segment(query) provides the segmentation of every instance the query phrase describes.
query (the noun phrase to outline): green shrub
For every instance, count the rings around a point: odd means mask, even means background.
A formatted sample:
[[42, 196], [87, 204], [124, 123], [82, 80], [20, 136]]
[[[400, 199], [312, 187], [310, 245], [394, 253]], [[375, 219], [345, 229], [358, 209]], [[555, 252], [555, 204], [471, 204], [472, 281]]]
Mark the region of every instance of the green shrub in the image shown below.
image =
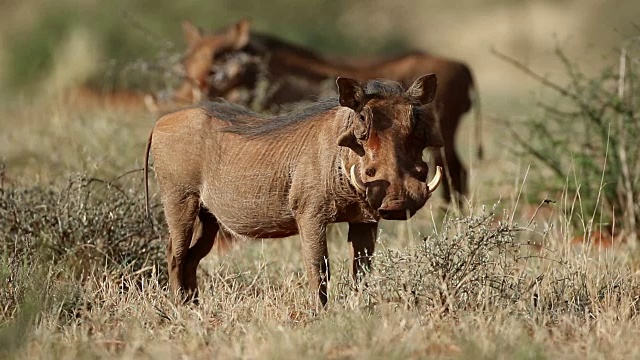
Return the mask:
[[640, 89], [640, 77], [637, 72], [637, 60], [628, 56], [624, 50], [617, 62], [613, 62], [598, 73], [584, 73], [559, 49], [555, 52], [564, 65], [569, 79], [568, 84], [559, 85], [536, 73], [517, 61], [504, 55], [495, 53], [500, 57], [514, 65], [560, 96], [552, 103], [539, 103], [539, 114], [528, 117], [524, 123], [508, 126], [517, 144], [516, 153], [534, 159], [540, 168], [541, 177], [531, 179], [529, 185], [533, 187], [534, 193], [564, 194], [571, 204], [566, 210], [566, 215], [570, 222], [581, 225], [585, 232], [593, 232], [595, 224], [609, 232], [623, 231], [627, 234], [635, 234], [640, 220], [640, 176], [640, 144], [637, 140], [640, 135], [640, 102], [636, 99]]

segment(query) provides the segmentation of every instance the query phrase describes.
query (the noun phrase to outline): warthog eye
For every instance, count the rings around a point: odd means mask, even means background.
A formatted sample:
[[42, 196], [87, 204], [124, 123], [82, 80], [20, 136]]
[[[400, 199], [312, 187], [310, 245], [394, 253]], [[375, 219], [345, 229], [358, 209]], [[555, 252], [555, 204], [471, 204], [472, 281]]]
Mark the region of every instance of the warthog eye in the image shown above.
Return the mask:
[[359, 119], [361, 122], [365, 122], [366, 118], [364, 114], [360, 113], [362, 114], [359, 114]]

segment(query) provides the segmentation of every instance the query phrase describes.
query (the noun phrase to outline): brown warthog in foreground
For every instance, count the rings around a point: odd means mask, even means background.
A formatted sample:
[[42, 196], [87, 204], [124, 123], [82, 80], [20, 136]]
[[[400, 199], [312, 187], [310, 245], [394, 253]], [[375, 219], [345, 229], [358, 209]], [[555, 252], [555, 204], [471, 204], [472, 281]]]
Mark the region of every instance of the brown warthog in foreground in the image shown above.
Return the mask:
[[[204, 98], [222, 97], [232, 102], [238, 102], [240, 89], [248, 89], [250, 94], [255, 92], [258, 79], [265, 78], [269, 85], [261, 105], [268, 109], [300, 101], [315, 101], [326, 93], [326, 82], [340, 75], [365, 82], [370, 79], [383, 78], [397, 81], [407, 88], [416, 77], [426, 73], [435, 73], [438, 78], [439, 87], [434, 106], [438, 112], [444, 147], [443, 152], [435, 153], [435, 163], [444, 167], [449, 178], [443, 185], [443, 196], [449, 202], [453, 193], [468, 194], [467, 172], [455, 149], [455, 138], [462, 116], [470, 110], [472, 103], [471, 94], [475, 88], [473, 76], [467, 65], [458, 61], [422, 52], [412, 52], [384, 60], [356, 61], [349, 59], [326, 58], [306, 48], [289, 43], [275, 36], [251, 31], [249, 22], [243, 20], [210, 34], [203, 34], [200, 29], [188, 22], [183, 23], [183, 30], [188, 47], [183, 63], [188, 81], [177, 91], [175, 97], [188, 97], [196, 86]], [[481, 157], [479, 103], [476, 103], [476, 140], [478, 144], [478, 156]], [[252, 103], [256, 94], [245, 98], [244, 103]], [[166, 108], [167, 104], [158, 103], [157, 108]], [[256, 64], [256, 58], [260, 60], [261, 67]]]
[[[339, 98], [318, 102], [300, 111], [266, 120], [244, 108], [228, 103], [212, 103], [171, 113], [160, 118], [150, 136], [145, 157], [145, 184], [149, 152], [154, 154], [154, 167], [160, 190], [170, 237], [167, 249], [170, 284], [173, 291], [187, 299], [197, 296], [196, 269], [199, 261], [210, 251], [220, 228], [231, 234], [256, 238], [278, 238], [300, 234], [308, 278], [312, 289], [317, 290], [321, 303], [326, 305], [329, 270], [326, 230], [328, 223], [345, 222], [350, 223], [348, 239], [352, 243], [354, 276], [369, 265], [376, 238], [377, 223], [381, 219], [406, 219], [420, 209], [440, 183], [442, 170], [438, 167], [434, 178], [428, 183], [428, 166], [423, 160], [423, 151], [428, 147], [442, 147], [436, 119], [430, 104], [436, 94], [436, 77], [432, 74], [418, 78], [406, 92], [399, 83], [383, 80], [371, 80], [363, 87], [355, 80], [344, 78], [337, 79]], [[203, 228], [193, 240], [194, 227], [199, 221]]]

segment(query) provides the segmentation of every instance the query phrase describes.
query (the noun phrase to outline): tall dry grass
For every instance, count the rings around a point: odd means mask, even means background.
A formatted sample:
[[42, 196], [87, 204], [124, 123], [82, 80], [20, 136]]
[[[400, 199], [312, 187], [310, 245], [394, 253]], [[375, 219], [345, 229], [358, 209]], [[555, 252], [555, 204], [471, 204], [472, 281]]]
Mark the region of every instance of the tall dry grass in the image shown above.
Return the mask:
[[[506, 200], [493, 206], [471, 206], [467, 215], [443, 214], [430, 205], [408, 223], [384, 222], [372, 272], [364, 278], [365, 287], [353, 284], [343, 225], [331, 230], [330, 245], [334, 274], [330, 287], [330, 305], [324, 312], [313, 313], [297, 238], [245, 243], [225, 255], [211, 254], [198, 269], [203, 303], [199, 306], [177, 306], [170, 301], [162, 258], [166, 235], [156, 197], [152, 198], [156, 217], [153, 228], [144, 217], [140, 172], [133, 172], [119, 178], [110, 170], [96, 171], [93, 166], [82, 167], [97, 155], [121, 172], [139, 159], [148, 126], [143, 120], [97, 113], [91, 122], [79, 118], [64, 125], [75, 141], [57, 142], [58, 156], [76, 165], [76, 171], [101, 174], [65, 178], [69, 170], [47, 165], [59, 161], [43, 155], [40, 165], [22, 168], [19, 161], [7, 161], [6, 173], [15, 180], [0, 189], [0, 283], [0, 346], [3, 358], [279, 358], [302, 357], [337, 358], [603, 358], [623, 358], [639, 356], [633, 341], [638, 335], [639, 261], [622, 246], [602, 252], [587, 247], [578, 251], [567, 244], [572, 232], [565, 217], [547, 215], [547, 206], [562, 214], [563, 201], [544, 205], [533, 218], [523, 210], [528, 207], [517, 186], [510, 195], [519, 202]], [[39, 169], [58, 181], [33, 184], [26, 175]], [[119, 147], [87, 146], [110, 141], [115, 134], [95, 128], [120, 130]], [[51, 118], [29, 124], [33, 128], [51, 126]], [[13, 142], [16, 154], [29, 143]], [[84, 155], [75, 152], [78, 143], [88, 147]], [[84, 162], [74, 163], [77, 157], [87, 156]], [[47, 141], [47, 135], [31, 141]]]
[[[328, 309], [314, 314], [297, 238], [246, 243], [224, 255], [212, 253], [199, 268], [202, 303], [198, 306], [175, 306], [168, 296], [163, 258], [166, 235], [157, 198], [153, 196], [155, 220], [152, 226], [144, 217], [140, 172], [123, 173], [140, 167], [145, 142], [154, 119], [147, 115], [106, 111], [78, 112], [55, 103], [39, 106], [27, 101], [13, 104], [0, 119], [0, 179], [0, 358], [290, 358], [294, 357], [339, 358], [634, 358], [640, 355], [635, 343], [639, 333], [638, 308], [640, 296], [639, 259], [630, 244], [620, 244], [602, 251], [594, 246], [575, 248], [568, 243], [575, 233], [575, 225], [566, 214], [573, 208], [574, 193], [564, 191], [550, 203], [528, 202], [527, 189], [534, 175], [525, 171], [512, 175], [505, 169], [523, 158], [509, 158], [506, 163], [494, 162], [482, 175], [492, 181], [477, 183], [476, 194], [462, 215], [441, 213], [436, 199], [408, 223], [383, 222], [373, 268], [359, 287], [352, 282], [344, 225], [331, 228], [330, 249], [333, 272]], [[578, 210], [585, 219], [591, 212]]]
[[[125, 224], [139, 222], [138, 230], [148, 228], [142, 215], [117, 210], [105, 221], [103, 210], [121, 203], [122, 194], [114, 189], [97, 195], [91, 187], [81, 187], [77, 197], [38, 197], [38, 202], [50, 202], [63, 209], [81, 199], [101, 199], [107, 194], [106, 202], [84, 201], [78, 212], [53, 211], [45, 207], [21, 210], [42, 213], [42, 220], [35, 216], [0, 222], [3, 251], [0, 279], [6, 285], [0, 292], [3, 306], [0, 321], [0, 348], [4, 357], [17, 358], [258, 358], [318, 357], [323, 358], [556, 358], [625, 358], [639, 356], [633, 340], [639, 335], [638, 311], [640, 292], [637, 265], [622, 249], [605, 252], [575, 251], [565, 240], [547, 232], [543, 248], [536, 250], [520, 240], [519, 233], [537, 231], [532, 225], [496, 220], [497, 215], [508, 216], [510, 211], [502, 206], [475, 209], [470, 216], [448, 217], [442, 225], [435, 225], [429, 236], [382, 236], [374, 261], [375, 267], [358, 287], [352, 282], [345, 239], [334, 235], [330, 241], [334, 276], [330, 285], [330, 303], [326, 310], [315, 314], [305, 277], [297, 238], [243, 244], [226, 255], [212, 255], [200, 266], [201, 306], [177, 306], [170, 301], [162, 268], [158, 270], [154, 255], [162, 256], [161, 240], [152, 229], [141, 235], [145, 242], [117, 240], [133, 230]], [[16, 199], [16, 192], [35, 194], [52, 192], [46, 189], [1, 190], [2, 202], [28, 207], [32, 204]], [[78, 222], [78, 236], [65, 236], [61, 224]], [[82, 227], [82, 221], [107, 222], [112, 227]], [[126, 194], [139, 192], [140, 184], [120, 185]], [[142, 207], [142, 198], [132, 196], [130, 208]], [[385, 222], [383, 232], [394, 225]]]

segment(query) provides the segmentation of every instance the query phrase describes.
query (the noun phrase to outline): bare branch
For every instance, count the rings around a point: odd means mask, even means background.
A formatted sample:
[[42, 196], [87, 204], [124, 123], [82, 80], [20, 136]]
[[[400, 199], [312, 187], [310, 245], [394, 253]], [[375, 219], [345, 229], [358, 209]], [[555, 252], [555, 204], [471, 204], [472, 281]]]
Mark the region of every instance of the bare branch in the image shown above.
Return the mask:
[[542, 84], [554, 90], [562, 95], [575, 101], [579, 103], [581, 102], [581, 99], [575, 94], [571, 92], [542, 76], [538, 74], [533, 71], [528, 67], [522, 63], [517, 60], [502, 53], [492, 48], [491, 50], [492, 54], [500, 59], [509, 63], [529, 76], [533, 78]]

